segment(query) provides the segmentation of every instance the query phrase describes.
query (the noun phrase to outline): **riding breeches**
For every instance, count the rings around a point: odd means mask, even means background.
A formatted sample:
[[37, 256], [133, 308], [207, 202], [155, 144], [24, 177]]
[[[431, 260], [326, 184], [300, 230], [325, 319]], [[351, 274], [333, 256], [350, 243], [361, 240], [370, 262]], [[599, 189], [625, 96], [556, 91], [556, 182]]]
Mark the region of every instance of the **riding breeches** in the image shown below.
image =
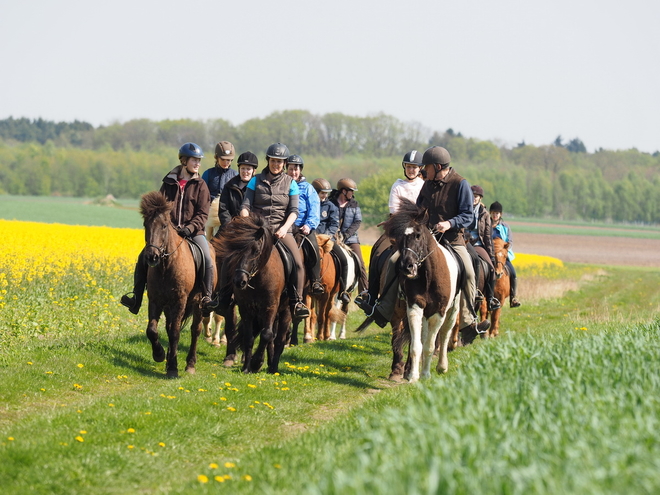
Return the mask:
[[361, 247], [359, 243], [353, 243], [346, 245], [357, 255], [360, 265], [360, 275], [358, 285], [360, 293], [368, 289], [368, 278], [361, 251]]
[[348, 262], [344, 250], [335, 242], [333, 244], [332, 251], [338, 259], [340, 267], [339, 268], [340, 290], [342, 293], [347, 290], [348, 270]]
[[474, 268], [471, 257], [465, 245], [452, 245], [452, 247], [462, 260], [465, 272], [465, 283], [462, 288], [460, 316], [460, 323], [459, 327], [463, 328], [476, 322], [477, 318], [473, 307], [476, 294], [476, 284]]
[[295, 239], [291, 233], [287, 233], [285, 237], [279, 239], [288, 249], [292, 255], [295, 265], [296, 275], [294, 281], [297, 294], [292, 298], [297, 302], [302, 300], [302, 296], [305, 280], [305, 275], [304, 266]]

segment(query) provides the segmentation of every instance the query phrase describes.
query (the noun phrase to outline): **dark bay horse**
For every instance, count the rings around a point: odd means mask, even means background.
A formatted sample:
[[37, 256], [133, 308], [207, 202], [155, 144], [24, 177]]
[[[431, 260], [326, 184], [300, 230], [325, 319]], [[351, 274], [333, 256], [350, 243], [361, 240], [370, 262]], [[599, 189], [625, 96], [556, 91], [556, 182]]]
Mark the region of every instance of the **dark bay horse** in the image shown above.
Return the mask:
[[447, 349], [451, 330], [455, 323], [459, 308], [460, 294], [458, 287], [458, 265], [453, 255], [435, 239], [427, 226], [428, 213], [407, 200], [403, 201], [399, 211], [384, 224], [386, 234], [395, 241], [395, 246], [398, 253], [399, 283], [405, 297], [407, 318], [410, 331], [410, 367], [405, 377], [411, 382], [430, 377], [430, 367], [435, 347], [436, 337], [440, 331], [440, 354], [438, 363], [436, 368], [438, 372], [446, 372], [448, 368]]
[[[202, 313], [200, 303], [202, 295], [201, 282], [196, 284], [196, 268], [191, 248], [184, 239], [178, 235], [170, 220], [170, 214], [173, 204], [168, 202], [163, 194], [157, 191], [144, 194], [140, 206], [140, 211], [144, 221], [146, 246], [144, 250], [145, 259], [149, 267], [147, 275], [148, 307], [149, 320], [146, 333], [151, 343], [153, 358], [157, 363], [167, 359], [166, 370], [168, 379], [178, 377], [177, 360], [177, 352], [181, 328], [184, 320], [192, 314], [193, 318], [191, 325], [191, 344], [186, 360], [186, 372], [195, 373], [197, 341], [201, 331]], [[166, 320], [166, 328], [169, 342], [167, 356], [160, 342], [157, 329], [159, 320], [164, 312]]]
[[[508, 254], [509, 243], [505, 243], [501, 238], [495, 238], [493, 244], [496, 261], [495, 267], [496, 279], [494, 294], [503, 306], [505, 301], [510, 295], [510, 277], [506, 265]], [[500, 318], [501, 314], [501, 308], [491, 312], [491, 327], [488, 333], [488, 337], [495, 337], [499, 335]]]
[[[274, 244], [274, 237], [264, 218], [258, 215], [252, 214], [247, 217], [235, 217], [220, 234], [211, 241], [216, 251], [216, 260], [224, 262], [233, 287], [234, 299], [240, 314], [239, 336], [244, 356], [243, 372], [248, 373], [258, 372], [263, 365], [265, 350], [268, 357], [268, 373], [278, 373], [279, 360], [288, 337], [291, 318], [288, 296], [285, 291], [286, 283], [284, 266], [281, 258]], [[260, 336], [257, 351], [252, 354], [256, 336]]]

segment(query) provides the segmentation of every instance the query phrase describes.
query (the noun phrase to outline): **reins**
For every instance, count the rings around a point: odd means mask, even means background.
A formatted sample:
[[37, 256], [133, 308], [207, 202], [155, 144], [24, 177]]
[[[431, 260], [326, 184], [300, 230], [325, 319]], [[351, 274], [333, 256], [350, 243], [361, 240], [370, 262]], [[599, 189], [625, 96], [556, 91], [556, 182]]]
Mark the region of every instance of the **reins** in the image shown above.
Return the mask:
[[160, 254], [161, 258], [166, 258], [174, 254], [182, 244], [183, 243], [185, 239], [183, 238], [182, 237], [181, 241], [172, 252], [169, 253], [165, 252], [165, 243], [163, 243], [163, 246], [159, 247], [152, 244], [148, 244], [147, 243], [146, 248], [151, 247], [155, 248]]

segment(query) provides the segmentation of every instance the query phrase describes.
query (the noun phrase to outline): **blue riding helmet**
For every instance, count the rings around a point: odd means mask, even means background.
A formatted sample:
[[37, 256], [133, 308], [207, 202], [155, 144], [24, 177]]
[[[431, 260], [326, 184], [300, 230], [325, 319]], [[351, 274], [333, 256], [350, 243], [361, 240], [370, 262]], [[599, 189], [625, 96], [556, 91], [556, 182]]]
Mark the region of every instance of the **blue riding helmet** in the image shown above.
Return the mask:
[[200, 159], [204, 157], [201, 147], [194, 143], [188, 142], [181, 146], [179, 150], [179, 159], [186, 157], [191, 157], [200, 158]]

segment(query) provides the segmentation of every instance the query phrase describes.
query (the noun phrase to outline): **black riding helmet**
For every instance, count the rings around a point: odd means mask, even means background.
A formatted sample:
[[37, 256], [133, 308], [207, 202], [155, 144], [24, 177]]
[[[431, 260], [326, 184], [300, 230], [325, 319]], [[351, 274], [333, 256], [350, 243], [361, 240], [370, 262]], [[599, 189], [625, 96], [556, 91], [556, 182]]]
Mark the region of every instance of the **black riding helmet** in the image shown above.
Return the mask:
[[294, 154], [288, 157], [287, 161], [287, 165], [294, 164], [292, 165], [297, 165], [300, 169], [302, 171], [304, 166], [304, 162], [302, 158], [298, 155]]
[[424, 166], [429, 165], [433, 165], [437, 174], [438, 170], [438, 166], [440, 166], [440, 169], [446, 169], [449, 165], [451, 161], [451, 157], [449, 153], [445, 148], [438, 146], [434, 146], [427, 149], [424, 153], [422, 159], [422, 163]]
[[[406, 164], [414, 165], [421, 168], [422, 166], [422, 154], [416, 150], [412, 150], [405, 154], [402, 161], [402, 167], [404, 171], [404, 177], [408, 180], [414, 180], [407, 176], [406, 171]], [[420, 175], [419, 171], [415, 178]]]
[[258, 166], [258, 160], [257, 156], [253, 153], [249, 151], [240, 154], [237, 161], [238, 166], [242, 165], [246, 165], [251, 166], [256, 169]]
[[274, 158], [287, 160], [289, 157], [289, 150], [287, 146], [281, 143], [274, 143], [269, 146], [266, 152], [266, 160], [268, 163], [268, 158]]

